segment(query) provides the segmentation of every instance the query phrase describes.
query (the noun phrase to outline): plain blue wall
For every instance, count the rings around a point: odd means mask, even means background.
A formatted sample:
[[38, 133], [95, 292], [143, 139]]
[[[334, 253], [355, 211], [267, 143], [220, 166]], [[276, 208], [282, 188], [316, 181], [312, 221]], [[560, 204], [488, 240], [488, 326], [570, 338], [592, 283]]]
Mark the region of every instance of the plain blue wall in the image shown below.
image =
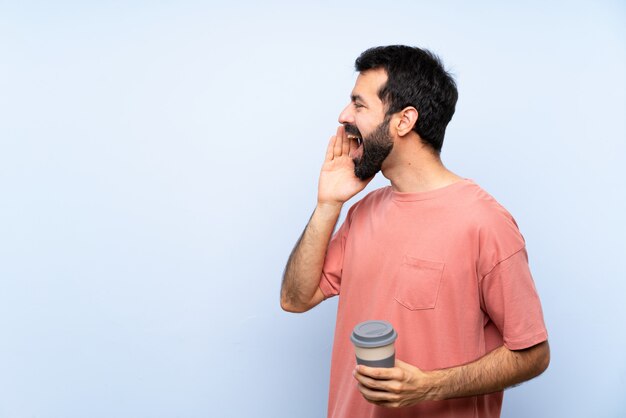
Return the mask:
[[[326, 145], [354, 82], [353, 60], [362, 50], [375, 45], [403, 43], [430, 48], [440, 55], [459, 83], [460, 99], [444, 145], [443, 160], [453, 170], [480, 183], [513, 213], [525, 235], [550, 334], [552, 365], [541, 378], [505, 393], [504, 417], [626, 417], [626, 247], [624, 243], [626, 203], [626, 7], [622, 1], [535, 1], [506, 6], [499, 2], [359, 1], [297, 5], [293, 2], [109, 2], [0, 2], [0, 418], [147, 417], [324, 417], [336, 299], [300, 316], [281, 312], [277, 299], [284, 262], [314, 207], [318, 173]], [[380, 177], [369, 188], [386, 185]]]

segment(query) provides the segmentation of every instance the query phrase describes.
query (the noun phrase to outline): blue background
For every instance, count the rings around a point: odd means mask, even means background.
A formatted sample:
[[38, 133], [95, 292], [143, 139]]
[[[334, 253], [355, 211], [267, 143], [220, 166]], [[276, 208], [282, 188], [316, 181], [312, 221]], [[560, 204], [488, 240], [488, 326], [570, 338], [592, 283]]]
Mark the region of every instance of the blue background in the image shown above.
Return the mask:
[[[0, 2], [0, 418], [147, 417], [325, 417], [336, 299], [300, 316], [281, 312], [278, 299], [283, 264], [315, 205], [317, 178], [326, 145], [356, 78], [352, 65], [356, 56], [369, 46], [402, 43], [429, 48], [440, 55], [459, 83], [460, 100], [444, 144], [443, 160], [450, 169], [483, 185], [515, 216], [526, 239], [535, 280], [543, 302], [552, 351], [552, 364], [544, 376], [505, 393], [504, 417], [622, 417], [626, 415], [626, 247], [624, 243], [626, 203], [626, 6], [623, 1], [487, 2], [358, 1], [301, 3], [271, 1], [261, 2], [70, 2]], [[367, 189], [386, 185], [385, 178], [377, 178]]]

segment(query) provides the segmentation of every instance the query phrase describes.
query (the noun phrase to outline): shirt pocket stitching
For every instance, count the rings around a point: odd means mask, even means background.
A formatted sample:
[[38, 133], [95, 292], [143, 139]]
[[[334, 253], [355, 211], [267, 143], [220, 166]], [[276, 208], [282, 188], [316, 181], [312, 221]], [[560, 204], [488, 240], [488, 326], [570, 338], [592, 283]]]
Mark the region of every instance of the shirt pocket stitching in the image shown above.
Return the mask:
[[396, 276], [396, 287], [394, 299], [403, 306], [408, 309], [413, 311], [418, 310], [428, 310], [436, 307], [440, 291], [445, 264], [441, 262], [426, 260], [411, 256], [405, 255]]

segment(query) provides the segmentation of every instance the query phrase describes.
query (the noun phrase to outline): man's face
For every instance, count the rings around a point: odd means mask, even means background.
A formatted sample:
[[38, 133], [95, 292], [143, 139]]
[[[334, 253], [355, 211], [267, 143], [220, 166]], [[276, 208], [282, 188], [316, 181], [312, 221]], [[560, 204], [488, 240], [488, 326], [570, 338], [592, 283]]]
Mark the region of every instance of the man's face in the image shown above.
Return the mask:
[[393, 140], [389, 132], [389, 118], [385, 116], [385, 107], [378, 95], [378, 91], [386, 82], [387, 76], [384, 70], [371, 70], [361, 73], [358, 77], [351, 95], [351, 102], [342, 112], [338, 121], [344, 125], [348, 137], [357, 142], [358, 147], [351, 155], [355, 164], [355, 175], [363, 180], [370, 178], [380, 171], [384, 161], [393, 148]]
[[372, 177], [380, 171], [384, 161], [391, 151], [393, 147], [393, 141], [389, 133], [389, 118], [385, 118], [370, 134], [363, 136], [355, 125], [345, 124], [346, 135], [356, 137], [360, 144], [359, 148], [353, 157], [355, 175], [362, 180]]

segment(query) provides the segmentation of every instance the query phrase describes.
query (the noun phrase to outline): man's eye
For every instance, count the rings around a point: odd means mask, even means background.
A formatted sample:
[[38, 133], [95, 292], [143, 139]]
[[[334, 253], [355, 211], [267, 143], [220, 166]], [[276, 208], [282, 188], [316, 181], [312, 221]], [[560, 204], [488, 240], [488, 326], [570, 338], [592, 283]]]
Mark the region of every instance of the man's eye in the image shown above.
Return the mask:
[[364, 107], [363, 105], [358, 103], [354, 103], [355, 108], [360, 108]]

